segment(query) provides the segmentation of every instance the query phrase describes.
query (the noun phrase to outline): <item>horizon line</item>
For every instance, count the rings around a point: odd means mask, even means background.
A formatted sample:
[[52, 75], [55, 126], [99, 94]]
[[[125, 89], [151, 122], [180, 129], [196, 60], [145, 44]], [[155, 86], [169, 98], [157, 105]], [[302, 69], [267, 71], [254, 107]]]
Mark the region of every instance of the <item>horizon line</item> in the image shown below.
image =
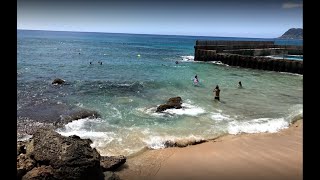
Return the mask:
[[65, 30], [55, 30], [37, 29], [18, 29], [17, 27], [17, 30], [21, 30], [36, 31], [43, 31], [60, 32], [71, 32], [88, 33], [98, 33], [115, 34], [121, 34], [138, 35], [151, 35], [168, 36], [185, 36], [202, 37], [209, 37], [228, 38], [242, 38], [259, 39], [276, 39], [280, 37], [274, 37], [270, 38], [264, 37], [245, 37], [227, 36], [221, 36], [203, 35], [186, 35], [168, 34], [154, 34], [136, 33], [118, 32], [111, 32], [93, 31], [83, 31]]

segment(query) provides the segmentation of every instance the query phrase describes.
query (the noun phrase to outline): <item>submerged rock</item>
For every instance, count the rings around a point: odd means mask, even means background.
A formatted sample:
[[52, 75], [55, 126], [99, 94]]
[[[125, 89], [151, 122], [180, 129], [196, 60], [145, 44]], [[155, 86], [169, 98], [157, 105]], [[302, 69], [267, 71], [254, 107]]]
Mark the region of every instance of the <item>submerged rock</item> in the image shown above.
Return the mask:
[[78, 119], [87, 118], [98, 118], [102, 116], [97, 112], [98, 111], [86, 109], [73, 105], [68, 105], [63, 103], [59, 103], [52, 101], [43, 102], [38, 104], [33, 104], [31, 103], [28, 105], [19, 109], [17, 112], [18, 121], [17, 124], [17, 131], [21, 133], [26, 132], [31, 136], [37, 129], [42, 128], [50, 128], [52, 129], [59, 128], [68, 123]]
[[53, 80], [52, 84], [56, 85], [61, 84], [62, 84], [66, 81], [65, 80], [58, 78], [57, 78]]

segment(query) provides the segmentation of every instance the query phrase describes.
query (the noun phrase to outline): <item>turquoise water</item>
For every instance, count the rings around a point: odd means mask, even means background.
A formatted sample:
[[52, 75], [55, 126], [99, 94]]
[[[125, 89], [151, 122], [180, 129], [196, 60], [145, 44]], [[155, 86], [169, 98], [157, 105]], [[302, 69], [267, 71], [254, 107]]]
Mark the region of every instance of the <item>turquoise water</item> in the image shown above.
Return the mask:
[[275, 55], [273, 56], [267, 56], [269, 57], [277, 59], [283, 59], [290, 60], [303, 61], [303, 56], [301, 55]]
[[[240, 40], [253, 40], [247, 38], [172, 36], [64, 32], [32, 31], [22, 31], [18, 30], [17, 51], [17, 112], [18, 134], [20, 139], [24, 138], [23, 129], [27, 118], [28, 126], [41, 126], [50, 122], [32, 119], [32, 113], [45, 115], [54, 111], [59, 111], [60, 105], [75, 106], [97, 111], [101, 114], [101, 118], [95, 119], [81, 119], [70, 123], [56, 131], [64, 135], [76, 134], [84, 138], [89, 138], [93, 140], [92, 146], [96, 147], [102, 155], [130, 155], [146, 148], [164, 148], [165, 141], [192, 141], [202, 139], [210, 139], [221, 135], [243, 133], [274, 132], [287, 127], [294, 118], [302, 117], [302, 90], [303, 76], [295, 74], [266, 71], [227, 66], [208, 62], [194, 62], [193, 58], [195, 41], [199, 39]], [[164, 103], [168, 98], [178, 96], [183, 100], [182, 109], [167, 110], [162, 113], [155, 113], [157, 106]], [[212, 90], [218, 84], [220, 88], [220, 102], [215, 101]], [[67, 84], [62, 86], [54, 86], [50, 83], [56, 78], [63, 78]], [[200, 81], [200, 86], [193, 86], [192, 79], [197, 74]], [[238, 90], [237, 81], [241, 81], [244, 88]], [[20, 114], [28, 109], [29, 116]], [[292, 41], [292, 43], [303, 43], [300, 41]]]

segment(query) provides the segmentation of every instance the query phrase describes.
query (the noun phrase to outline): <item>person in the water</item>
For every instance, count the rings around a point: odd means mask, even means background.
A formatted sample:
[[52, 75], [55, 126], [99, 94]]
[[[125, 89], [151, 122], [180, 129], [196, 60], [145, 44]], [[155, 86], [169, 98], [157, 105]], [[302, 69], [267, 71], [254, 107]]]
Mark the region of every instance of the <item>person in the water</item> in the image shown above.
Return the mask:
[[238, 86], [238, 88], [242, 88], [242, 85], [241, 81], [239, 81]]
[[197, 74], [196, 74], [193, 81], [195, 82], [193, 83], [197, 85], [199, 82]]
[[215, 99], [219, 101], [220, 101], [220, 90], [218, 85], [216, 85], [216, 87], [213, 91], [215, 94]]

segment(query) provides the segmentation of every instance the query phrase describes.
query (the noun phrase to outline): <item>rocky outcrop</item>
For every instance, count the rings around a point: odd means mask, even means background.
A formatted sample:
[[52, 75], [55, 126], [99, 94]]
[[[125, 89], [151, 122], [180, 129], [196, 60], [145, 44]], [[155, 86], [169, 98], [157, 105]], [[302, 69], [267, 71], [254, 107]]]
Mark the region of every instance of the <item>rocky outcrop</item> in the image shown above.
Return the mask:
[[58, 180], [58, 179], [54, 177], [54, 171], [52, 167], [50, 166], [39, 166], [41, 167], [36, 167], [34, 168], [30, 171], [26, 173], [27, 174], [22, 177], [22, 180]]
[[65, 137], [51, 130], [41, 129], [33, 135], [32, 141], [33, 149], [32, 155], [39, 165], [50, 165], [54, 168], [55, 174], [59, 179], [89, 179], [90, 176], [93, 179], [98, 179], [99, 176], [101, 176], [100, 163], [100, 156], [96, 149], [92, 149], [90, 145], [92, 143], [90, 139], [82, 139], [76, 136]]
[[167, 102], [166, 104], [161, 104], [163, 105], [158, 106], [156, 112], [161, 112], [167, 109], [169, 109], [173, 108], [178, 109], [182, 108], [181, 103], [182, 105], [182, 101], [181, 97], [172, 97], [174, 98], [170, 98]]
[[61, 84], [62, 84], [66, 81], [65, 80], [58, 78], [57, 78], [53, 80], [52, 84], [56, 85]]
[[24, 175], [25, 174], [29, 171], [33, 169], [35, 167], [36, 163], [34, 160], [25, 154], [19, 154], [17, 157], [17, 179], [21, 179]]
[[278, 38], [282, 39], [303, 39], [303, 29], [301, 28], [292, 28], [288, 30], [280, 37]]
[[[104, 157], [102, 158], [95, 148], [93, 148], [89, 145], [93, 142], [89, 139], [82, 139], [78, 136], [75, 135], [67, 137], [61, 135], [49, 129], [39, 129], [34, 133], [32, 138], [25, 142], [18, 142], [17, 155], [17, 179], [24, 179], [22, 180], [31, 179], [82, 179], [88, 179], [97, 180], [104, 179], [103, 171], [108, 170], [112, 171], [124, 164], [126, 160], [125, 156], [113, 157]], [[111, 176], [116, 178], [116, 175]]]
[[167, 140], [164, 144], [166, 148], [169, 147], [187, 147], [185, 146], [200, 144], [204, 142], [208, 142], [205, 140], [185, 140], [175, 141]]
[[100, 162], [100, 164], [104, 171], [113, 171], [115, 170], [119, 167], [126, 162], [126, 157], [122, 156], [102, 156]]
[[66, 124], [75, 120], [86, 118], [97, 118], [101, 117], [99, 113], [97, 111], [84, 109], [82, 108], [78, 108], [71, 110], [62, 115], [60, 115], [60, 121], [58, 121], [54, 124], [57, 125], [63, 124], [62, 125]]

